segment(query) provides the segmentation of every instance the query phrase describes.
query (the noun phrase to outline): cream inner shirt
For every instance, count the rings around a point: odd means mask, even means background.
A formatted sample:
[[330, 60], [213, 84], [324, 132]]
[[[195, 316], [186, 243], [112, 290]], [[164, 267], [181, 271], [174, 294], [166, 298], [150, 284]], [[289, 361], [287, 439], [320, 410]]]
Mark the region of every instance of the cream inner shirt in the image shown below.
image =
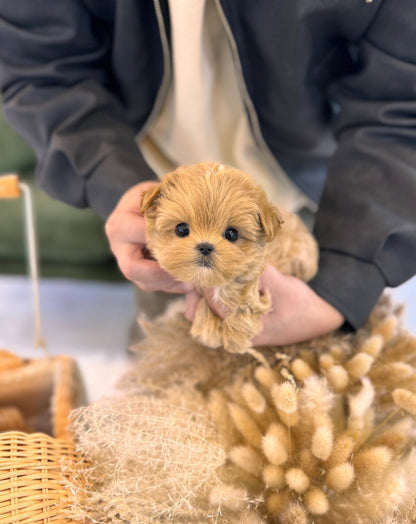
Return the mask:
[[[160, 109], [144, 137], [138, 138], [138, 144], [146, 160], [159, 177], [181, 165], [191, 164], [207, 160], [235, 166], [251, 174], [265, 190], [270, 200], [292, 211], [296, 211], [305, 206], [313, 209], [314, 205], [307, 196], [300, 191], [283, 171], [268, 149], [261, 136], [255, 114], [243, 82], [240, 65], [232, 36], [217, 0], [169, 0], [171, 25], [172, 65], [170, 83]], [[250, 126], [245, 106], [252, 112], [253, 132]]]

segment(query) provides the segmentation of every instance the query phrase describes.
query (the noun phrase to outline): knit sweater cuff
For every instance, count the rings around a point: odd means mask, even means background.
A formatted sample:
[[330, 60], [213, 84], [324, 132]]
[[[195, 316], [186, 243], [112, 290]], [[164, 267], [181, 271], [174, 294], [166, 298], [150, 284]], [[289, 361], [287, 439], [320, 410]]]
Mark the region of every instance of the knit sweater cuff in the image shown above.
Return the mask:
[[356, 330], [364, 324], [386, 285], [385, 280], [378, 268], [373, 264], [343, 253], [322, 249], [320, 253], [319, 272], [309, 283], [310, 287], [320, 296], [344, 315], [347, 324]]

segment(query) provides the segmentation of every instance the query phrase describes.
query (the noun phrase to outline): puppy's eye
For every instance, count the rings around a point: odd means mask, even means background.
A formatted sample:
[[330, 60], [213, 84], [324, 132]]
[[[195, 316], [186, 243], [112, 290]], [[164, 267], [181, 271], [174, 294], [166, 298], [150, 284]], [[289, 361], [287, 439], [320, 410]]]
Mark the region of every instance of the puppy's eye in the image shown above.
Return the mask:
[[230, 242], [236, 242], [239, 237], [239, 235], [238, 230], [232, 227], [228, 227], [224, 232], [223, 237]]
[[181, 223], [175, 226], [175, 232], [178, 237], [185, 237], [189, 235], [190, 231], [188, 224], [184, 223]]

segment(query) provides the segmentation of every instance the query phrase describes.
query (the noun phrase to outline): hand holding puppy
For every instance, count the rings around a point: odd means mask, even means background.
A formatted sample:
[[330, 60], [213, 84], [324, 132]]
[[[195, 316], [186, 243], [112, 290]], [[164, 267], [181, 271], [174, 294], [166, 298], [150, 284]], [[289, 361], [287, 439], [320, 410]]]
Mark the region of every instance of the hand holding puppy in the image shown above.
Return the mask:
[[112, 251], [116, 258], [120, 269], [126, 278], [134, 282], [138, 287], [144, 291], [160, 290], [175, 293], [185, 293], [191, 290], [193, 286], [177, 281], [161, 268], [157, 261], [147, 258], [146, 239], [146, 226], [144, 217], [140, 212], [140, 203], [144, 193], [157, 185], [157, 182], [147, 181], [133, 187], [125, 193], [105, 224], [105, 229]]
[[[267, 290], [270, 295], [272, 305], [270, 311], [262, 316], [262, 328], [260, 333], [251, 340], [253, 347], [275, 345], [283, 345], [301, 342], [326, 334], [340, 327], [344, 321], [343, 316], [333, 307], [319, 296], [304, 282], [298, 278], [282, 274], [270, 264], [266, 264], [265, 269], [260, 277], [260, 289]], [[216, 299], [212, 289], [203, 290], [204, 298], [215, 313], [222, 318], [225, 318], [228, 312], [226, 307]], [[193, 322], [197, 306], [201, 298], [200, 294], [195, 290], [187, 294], [187, 299], [185, 316], [189, 321]]]

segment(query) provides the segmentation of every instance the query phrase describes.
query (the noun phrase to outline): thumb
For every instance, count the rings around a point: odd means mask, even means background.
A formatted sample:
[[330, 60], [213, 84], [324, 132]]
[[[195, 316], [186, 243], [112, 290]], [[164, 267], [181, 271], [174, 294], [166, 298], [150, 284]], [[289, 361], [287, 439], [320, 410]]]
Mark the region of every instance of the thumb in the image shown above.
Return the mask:
[[205, 299], [210, 307], [216, 315], [223, 319], [228, 315], [229, 311], [227, 307], [218, 297], [216, 291], [212, 288], [203, 288], [203, 294]]
[[190, 292], [186, 294], [185, 317], [188, 321], [193, 322], [195, 315], [196, 309], [198, 304], [201, 299], [201, 296], [195, 289]]

